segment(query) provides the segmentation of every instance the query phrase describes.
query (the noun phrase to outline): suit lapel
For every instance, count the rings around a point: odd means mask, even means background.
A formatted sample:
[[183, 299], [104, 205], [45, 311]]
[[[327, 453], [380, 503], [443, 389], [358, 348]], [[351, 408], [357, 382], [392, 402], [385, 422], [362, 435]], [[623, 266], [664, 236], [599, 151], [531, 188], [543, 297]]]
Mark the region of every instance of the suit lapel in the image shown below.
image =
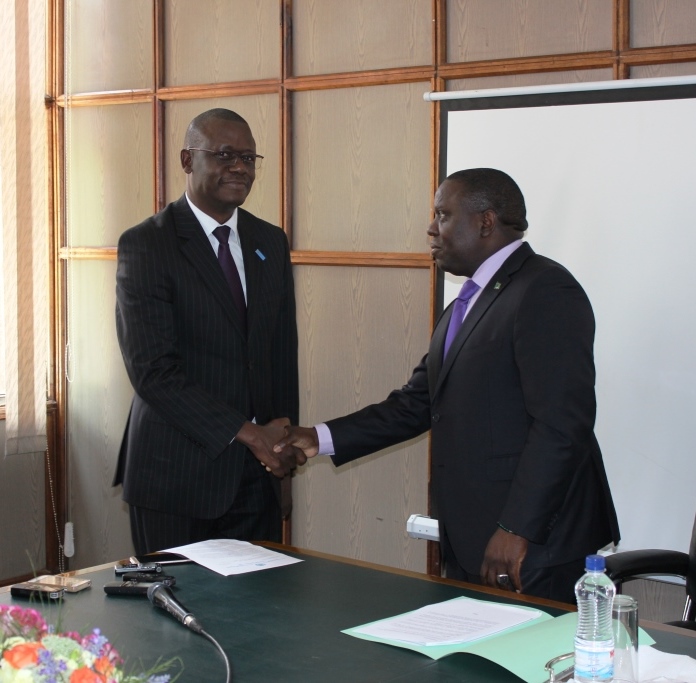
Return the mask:
[[227, 283], [206, 235], [203, 229], [188, 205], [186, 198], [183, 196], [173, 204], [175, 228], [180, 241], [181, 252], [198, 272], [203, 282], [210, 290], [220, 305], [238, 330], [242, 333], [243, 329]]
[[452, 312], [453, 303], [439, 321], [432, 338], [432, 343], [435, 349], [436, 359], [435, 368], [440, 367], [433, 393], [434, 397], [456, 360], [457, 356], [480, 321], [486, 315], [494, 315], [493, 304], [508, 285], [525, 260], [534, 253], [528, 243], [524, 243], [510, 255], [491, 279], [479, 296], [472, 308], [467, 315], [449, 350], [447, 357], [443, 359], [443, 353], [444, 341]]
[[264, 261], [258, 254], [264, 252], [260, 247], [256, 232], [253, 227], [254, 217], [243, 209], [238, 209], [238, 221], [237, 226], [244, 262], [247, 302], [247, 327], [250, 333], [258, 317], [257, 313], [261, 304], [260, 298]]

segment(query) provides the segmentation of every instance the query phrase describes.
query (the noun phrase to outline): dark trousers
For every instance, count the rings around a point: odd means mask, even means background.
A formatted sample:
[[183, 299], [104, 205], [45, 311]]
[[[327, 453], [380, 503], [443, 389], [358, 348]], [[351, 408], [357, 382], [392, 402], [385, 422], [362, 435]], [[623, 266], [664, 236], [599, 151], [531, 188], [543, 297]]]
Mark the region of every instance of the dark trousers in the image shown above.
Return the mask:
[[232, 505], [222, 517], [211, 519], [197, 519], [130, 505], [130, 521], [132, 538], [136, 555], [139, 555], [206, 540], [224, 538], [252, 541], [265, 540], [280, 542], [282, 538], [281, 512], [277, 497], [271, 483], [270, 476], [251, 453], [246, 453], [242, 482]]
[[[550, 567], [532, 568], [526, 568], [523, 561], [521, 572], [522, 594], [534, 596], [571, 604], [575, 604], [574, 586], [577, 581], [585, 572], [585, 557], [567, 563]], [[481, 576], [468, 573], [457, 561], [447, 537], [441, 538], [441, 552], [446, 578], [482, 585]]]

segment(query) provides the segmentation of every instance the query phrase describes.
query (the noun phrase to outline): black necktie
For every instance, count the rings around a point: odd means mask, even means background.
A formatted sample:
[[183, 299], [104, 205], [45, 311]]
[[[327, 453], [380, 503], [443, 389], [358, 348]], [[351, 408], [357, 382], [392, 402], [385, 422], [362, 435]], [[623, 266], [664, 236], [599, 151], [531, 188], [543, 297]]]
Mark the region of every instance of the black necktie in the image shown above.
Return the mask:
[[228, 282], [232, 295], [233, 300], [240, 314], [242, 320], [246, 325], [246, 302], [242, 285], [238, 270], [229, 248], [229, 240], [231, 229], [228, 225], [221, 225], [214, 229], [213, 234], [219, 242], [217, 255], [219, 263]]

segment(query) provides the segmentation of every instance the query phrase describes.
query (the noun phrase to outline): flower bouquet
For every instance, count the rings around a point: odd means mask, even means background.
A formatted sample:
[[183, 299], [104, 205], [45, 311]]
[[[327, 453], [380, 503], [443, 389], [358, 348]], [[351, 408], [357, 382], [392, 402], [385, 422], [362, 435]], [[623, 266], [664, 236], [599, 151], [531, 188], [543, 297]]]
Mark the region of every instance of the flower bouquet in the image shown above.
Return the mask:
[[157, 665], [150, 672], [139, 674], [127, 674], [122, 670], [123, 661], [106, 637], [96, 628], [86, 637], [74, 632], [54, 633], [37, 610], [10, 605], [0, 605], [0, 683], [172, 683], [178, 675], [173, 678], [165, 672], [173, 664], [173, 660]]

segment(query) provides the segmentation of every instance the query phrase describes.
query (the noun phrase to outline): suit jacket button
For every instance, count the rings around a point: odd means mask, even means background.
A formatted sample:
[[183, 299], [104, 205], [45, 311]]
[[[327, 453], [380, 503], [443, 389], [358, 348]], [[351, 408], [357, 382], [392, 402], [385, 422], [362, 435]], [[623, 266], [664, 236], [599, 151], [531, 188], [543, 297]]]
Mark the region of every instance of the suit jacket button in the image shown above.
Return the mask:
[[433, 422], [439, 422], [440, 419], [440, 415], [438, 414], [433, 414], [432, 419]]

